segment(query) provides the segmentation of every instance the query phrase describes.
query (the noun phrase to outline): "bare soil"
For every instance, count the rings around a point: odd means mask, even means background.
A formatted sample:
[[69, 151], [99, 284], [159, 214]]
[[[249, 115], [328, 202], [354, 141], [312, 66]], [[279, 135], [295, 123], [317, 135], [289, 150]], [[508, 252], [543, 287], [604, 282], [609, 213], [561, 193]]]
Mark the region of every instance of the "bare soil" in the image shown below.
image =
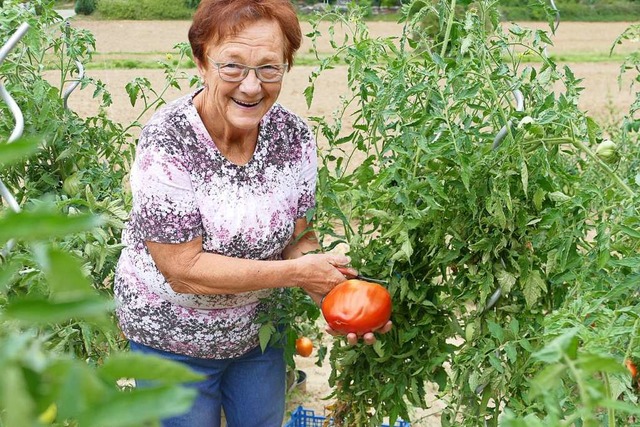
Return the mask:
[[[159, 59], [167, 52], [172, 52], [175, 44], [186, 41], [189, 22], [177, 21], [104, 21], [84, 20], [75, 18], [72, 25], [90, 30], [96, 37], [98, 54], [103, 55], [133, 56], [137, 54], [154, 55]], [[583, 78], [585, 89], [580, 101], [581, 107], [599, 119], [616, 121], [627, 111], [635, 96], [629, 89], [630, 80], [625, 80], [623, 86], [619, 88], [617, 80], [620, 64], [613, 62], [597, 63], [576, 63], [568, 64], [578, 78]], [[305, 66], [294, 66], [291, 72], [287, 74], [279, 100], [283, 105], [303, 116], [330, 116], [340, 102], [340, 96], [347, 93], [346, 67], [338, 67], [323, 74], [317, 84], [314, 100], [311, 106], [307, 107], [303, 92], [315, 67]], [[553, 39], [554, 45], [549, 47], [553, 53], [579, 52], [596, 53], [608, 52], [616, 37], [628, 27], [628, 23], [561, 23]], [[111, 118], [126, 124], [137, 118], [141, 110], [140, 104], [132, 107], [123, 87], [135, 77], [146, 77], [152, 82], [154, 89], [163, 86], [164, 78], [162, 70], [89, 70], [88, 74], [103, 81], [112, 93], [114, 105], [107, 111]], [[288, 408], [293, 409], [300, 404], [322, 415], [324, 406], [331, 401], [322, 400], [330, 394], [328, 362], [322, 367], [315, 366], [315, 351], [311, 358], [295, 358], [299, 368], [307, 373], [306, 384], [291, 391]], [[432, 427], [440, 425], [439, 412], [444, 405], [432, 391], [427, 398], [431, 409], [415, 411], [412, 426]], [[72, 94], [69, 103], [70, 107], [82, 115], [96, 114], [98, 102], [91, 98], [92, 88]], [[400, 36], [401, 25], [385, 22], [373, 22], [368, 25], [373, 36]], [[632, 52], [639, 50], [639, 42], [619, 45], [615, 52]], [[185, 82], [182, 90], [168, 90], [166, 97], [169, 101], [190, 91]], [[325, 36], [318, 45], [319, 52], [331, 52], [330, 40]], [[299, 55], [308, 55], [312, 46], [306, 37]], [[547, 25], [536, 23], [520, 23], [521, 26], [548, 29]], [[307, 34], [311, 30], [309, 24], [303, 23], [303, 32]], [[147, 113], [140, 119], [143, 123], [151, 113]], [[338, 31], [335, 38], [342, 39]]]

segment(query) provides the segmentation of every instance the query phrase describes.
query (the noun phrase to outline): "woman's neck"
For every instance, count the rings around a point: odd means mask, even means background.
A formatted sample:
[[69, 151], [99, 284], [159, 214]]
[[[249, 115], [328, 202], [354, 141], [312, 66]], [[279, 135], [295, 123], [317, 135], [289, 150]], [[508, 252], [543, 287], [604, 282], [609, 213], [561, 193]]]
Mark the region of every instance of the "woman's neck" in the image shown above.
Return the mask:
[[247, 163], [251, 160], [257, 144], [258, 128], [248, 130], [235, 128], [219, 119], [219, 114], [209, 109], [204, 101], [207, 97], [203, 95], [203, 91], [194, 97], [194, 105], [202, 120], [211, 138], [222, 155], [234, 164], [243, 165]]

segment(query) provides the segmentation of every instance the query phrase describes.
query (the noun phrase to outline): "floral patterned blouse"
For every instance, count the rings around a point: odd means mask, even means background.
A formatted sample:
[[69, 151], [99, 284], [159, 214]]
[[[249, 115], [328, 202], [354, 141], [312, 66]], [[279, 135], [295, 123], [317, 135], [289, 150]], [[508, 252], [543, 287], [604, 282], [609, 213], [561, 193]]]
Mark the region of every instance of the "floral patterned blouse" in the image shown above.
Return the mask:
[[124, 247], [117, 267], [114, 288], [117, 306], [116, 311], [122, 331], [128, 339], [159, 349], [194, 357], [219, 359], [239, 356], [257, 346], [259, 325], [255, 320], [264, 304], [261, 300], [277, 290], [263, 290], [234, 294], [200, 295], [175, 293], [155, 265], [144, 242], [181, 243], [202, 236], [204, 251], [233, 257], [263, 260], [277, 260], [292, 237], [295, 221], [315, 205], [316, 165], [316, 144], [310, 129], [302, 119], [278, 104], [274, 105], [261, 120], [256, 148], [251, 161], [241, 166], [228, 161], [217, 149], [193, 104], [196, 92], [176, 100], [154, 114], [142, 131], [130, 179], [133, 201], [131, 216], [123, 236]]

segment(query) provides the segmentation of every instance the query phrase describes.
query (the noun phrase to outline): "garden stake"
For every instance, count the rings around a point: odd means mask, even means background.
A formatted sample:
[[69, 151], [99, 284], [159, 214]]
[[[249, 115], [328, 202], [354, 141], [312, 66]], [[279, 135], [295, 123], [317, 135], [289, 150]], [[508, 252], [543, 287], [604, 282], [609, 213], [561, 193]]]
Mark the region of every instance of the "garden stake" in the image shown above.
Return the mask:
[[[24, 117], [21, 110], [15, 101], [7, 91], [0, 80], [0, 96], [8, 106], [15, 120], [15, 126], [8, 140], [8, 144], [13, 142], [21, 137], [24, 129]], [[28, 23], [23, 23], [9, 39], [0, 50], [0, 65], [22, 37], [24, 36], [30, 27]], [[12, 210], [17, 214], [21, 211], [20, 207], [15, 198], [0, 178], [0, 195], [7, 203]], [[0, 252], [0, 257], [5, 259], [13, 247], [15, 243], [13, 239], [8, 241], [6, 245]]]

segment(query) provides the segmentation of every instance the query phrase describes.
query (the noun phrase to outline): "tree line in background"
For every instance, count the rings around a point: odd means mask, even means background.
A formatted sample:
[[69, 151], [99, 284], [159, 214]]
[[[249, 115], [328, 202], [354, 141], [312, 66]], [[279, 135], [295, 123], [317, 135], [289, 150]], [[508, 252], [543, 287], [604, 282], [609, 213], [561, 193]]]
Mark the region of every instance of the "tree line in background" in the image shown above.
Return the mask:
[[[76, 13], [86, 15], [96, 14], [102, 19], [130, 19], [134, 20], [155, 19], [190, 19], [201, 0], [185, 0], [181, 2], [175, 2], [171, 0], [140, 0], [133, 2], [126, 0], [76, 0], [75, 7]], [[640, 16], [640, 0], [565, 0], [559, 7], [562, 19], [568, 21], [628, 21], [631, 16]], [[409, 3], [409, 0], [296, 0], [292, 0], [303, 16], [307, 12], [334, 6], [344, 6], [354, 4], [369, 11], [368, 16], [373, 16], [382, 10], [387, 13], [395, 13], [399, 7]], [[537, 21], [545, 19], [546, 13], [545, 8], [551, 7], [549, 1], [543, 0], [500, 0], [499, 5], [502, 20], [524, 21], [529, 20]], [[459, 0], [458, 6], [462, 11], [475, 1]]]

